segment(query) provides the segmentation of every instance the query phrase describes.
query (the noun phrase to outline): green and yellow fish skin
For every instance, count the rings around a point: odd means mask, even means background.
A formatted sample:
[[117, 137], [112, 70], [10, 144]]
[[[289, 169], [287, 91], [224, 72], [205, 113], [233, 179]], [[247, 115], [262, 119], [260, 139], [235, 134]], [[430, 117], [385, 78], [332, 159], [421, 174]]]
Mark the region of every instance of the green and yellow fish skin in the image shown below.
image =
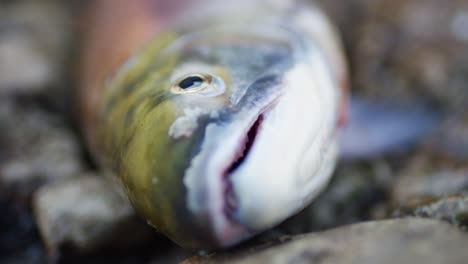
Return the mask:
[[[121, 70], [109, 87], [103, 115], [105, 122], [102, 127], [102, 134], [112, 136], [103, 136], [102, 146], [107, 160], [108, 166], [118, 173], [119, 178], [130, 201], [136, 209], [153, 226], [179, 241], [185, 241], [188, 247], [204, 234], [193, 234], [188, 226], [185, 231], [174, 219], [180, 217], [176, 209], [185, 207], [185, 202], [183, 181], [177, 175], [183, 176], [183, 170], [188, 166], [189, 158], [187, 154], [197, 140], [189, 141], [177, 141], [169, 138], [168, 131], [177, 114], [177, 106], [170, 98], [176, 96], [169, 93], [170, 84], [169, 76], [178, 59], [177, 54], [160, 54], [162, 50], [172, 43], [177, 39], [177, 35], [168, 33], [158, 37], [143, 51], [130, 61], [131, 65]], [[193, 138], [199, 138], [203, 135], [194, 135]]]

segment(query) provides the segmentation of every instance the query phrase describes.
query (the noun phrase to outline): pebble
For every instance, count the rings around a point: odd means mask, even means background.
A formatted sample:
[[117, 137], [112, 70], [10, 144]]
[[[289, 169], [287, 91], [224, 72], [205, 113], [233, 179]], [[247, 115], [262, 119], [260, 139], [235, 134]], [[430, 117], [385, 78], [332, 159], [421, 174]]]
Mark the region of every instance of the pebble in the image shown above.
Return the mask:
[[466, 231], [468, 228], [468, 195], [458, 196], [443, 198], [439, 200], [429, 204], [422, 206], [416, 208], [413, 213], [416, 217], [417, 216], [436, 219], [443, 220], [447, 222], [460, 227]]
[[412, 210], [416, 207], [445, 197], [459, 195], [468, 194], [468, 168], [464, 165], [458, 165], [452, 161], [440, 160], [426, 153], [424, 154], [420, 153], [415, 155], [408, 163], [407, 167], [400, 171], [392, 187], [391, 194], [391, 203], [394, 209], [408, 209]]
[[0, 150], [0, 183], [5, 186], [8, 190], [28, 195], [38, 187], [45, 184], [72, 178], [82, 171], [84, 166], [82, 159], [82, 150], [76, 136], [67, 125], [63, 118], [57, 114], [50, 113], [42, 109], [36, 104], [23, 102], [6, 97], [0, 97], [0, 142], [2, 146]]
[[437, 130], [433, 132], [431, 136], [427, 139], [426, 146], [427, 147], [426, 151], [431, 152], [443, 158], [454, 160], [464, 163], [468, 158], [468, 112], [464, 109], [457, 113], [451, 113], [449, 117], [443, 122]]
[[92, 252], [105, 248], [131, 248], [148, 240], [153, 231], [143, 222], [136, 218], [134, 211], [128, 201], [114, 189], [112, 182], [102, 177], [85, 176], [69, 181], [43, 187], [35, 194], [33, 205], [39, 229], [45, 244], [53, 256], [58, 250], [67, 247], [80, 252]]

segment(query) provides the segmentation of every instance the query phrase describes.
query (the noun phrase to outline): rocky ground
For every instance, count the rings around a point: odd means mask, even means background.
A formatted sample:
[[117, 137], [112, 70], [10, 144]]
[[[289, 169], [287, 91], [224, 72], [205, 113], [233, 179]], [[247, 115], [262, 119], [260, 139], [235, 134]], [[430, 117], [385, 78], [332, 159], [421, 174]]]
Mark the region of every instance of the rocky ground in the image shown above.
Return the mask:
[[468, 223], [468, 1], [408, 0], [324, 0], [320, 1], [340, 29], [350, 61], [353, 92], [373, 100], [388, 99], [411, 102], [427, 102], [443, 116], [442, 123], [416, 146], [391, 155], [340, 164], [328, 189], [306, 209], [280, 226], [239, 247], [228, 251], [200, 255], [182, 250], [147, 227], [95, 169], [87, 154], [75, 121], [73, 60], [78, 40], [74, 23], [78, 2], [55, 1], [11, 0], [0, 2], [0, 263], [43, 263], [49, 261], [99, 263], [106, 261], [117, 263], [170, 263], [184, 260], [188, 263], [206, 263], [223, 261], [240, 263], [468, 263], [468, 236], [465, 231]]

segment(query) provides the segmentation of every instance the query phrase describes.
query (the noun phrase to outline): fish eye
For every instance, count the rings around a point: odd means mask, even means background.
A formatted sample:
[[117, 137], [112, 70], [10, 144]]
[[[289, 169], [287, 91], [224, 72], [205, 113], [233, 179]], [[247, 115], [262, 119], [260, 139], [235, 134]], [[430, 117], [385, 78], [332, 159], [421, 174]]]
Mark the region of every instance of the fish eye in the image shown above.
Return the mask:
[[186, 76], [185, 76], [176, 80], [171, 88], [171, 92], [178, 94], [190, 93], [194, 93], [202, 90], [213, 84], [213, 78], [211, 75], [205, 74], [191, 74]]

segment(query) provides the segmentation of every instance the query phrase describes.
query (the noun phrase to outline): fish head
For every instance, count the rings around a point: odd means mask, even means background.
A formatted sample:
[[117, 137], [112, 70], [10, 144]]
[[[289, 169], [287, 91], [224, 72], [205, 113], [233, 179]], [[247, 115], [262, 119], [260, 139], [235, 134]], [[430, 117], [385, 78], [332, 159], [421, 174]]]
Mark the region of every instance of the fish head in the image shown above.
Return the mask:
[[208, 30], [161, 34], [122, 68], [111, 83], [104, 115], [105, 147], [115, 172], [122, 182], [129, 199], [140, 214], [153, 226], [183, 247], [210, 249], [231, 246], [278, 224], [307, 205], [325, 185], [328, 180], [335, 162], [336, 150], [334, 131], [336, 120], [336, 99], [332, 79], [320, 54], [301, 44], [296, 35], [287, 29], [243, 25], [239, 26], [215, 26]]

